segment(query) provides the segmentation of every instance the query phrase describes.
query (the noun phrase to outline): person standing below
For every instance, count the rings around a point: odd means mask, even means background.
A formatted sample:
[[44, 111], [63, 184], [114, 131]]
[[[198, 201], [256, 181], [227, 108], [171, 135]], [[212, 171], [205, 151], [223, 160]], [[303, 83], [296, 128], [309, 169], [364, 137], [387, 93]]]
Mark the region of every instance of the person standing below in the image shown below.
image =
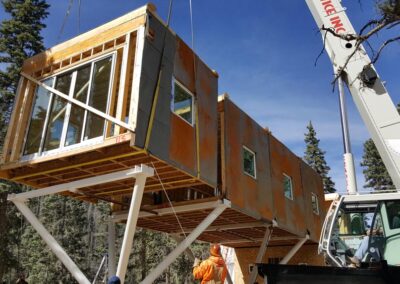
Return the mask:
[[221, 253], [221, 249], [219, 244], [212, 244], [210, 247], [210, 257], [206, 260], [201, 262], [200, 259], [196, 258], [195, 259], [193, 267], [193, 275], [195, 279], [201, 280], [201, 284], [223, 284], [225, 280], [227, 273], [227, 268], [225, 262], [222, 257]]

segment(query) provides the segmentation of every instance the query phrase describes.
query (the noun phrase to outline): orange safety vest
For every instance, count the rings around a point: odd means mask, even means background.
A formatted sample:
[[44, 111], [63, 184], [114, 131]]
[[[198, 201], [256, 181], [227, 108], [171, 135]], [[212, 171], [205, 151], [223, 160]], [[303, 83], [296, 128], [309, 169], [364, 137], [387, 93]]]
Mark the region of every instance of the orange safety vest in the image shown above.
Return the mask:
[[193, 274], [195, 279], [202, 279], [201, 284], [223, 284], [225, 280], [227, 274], [227, 270], [226, 265], [222, 257], [210, 256], [207, 260], [203, 261], [199, 266], [194, 267]]

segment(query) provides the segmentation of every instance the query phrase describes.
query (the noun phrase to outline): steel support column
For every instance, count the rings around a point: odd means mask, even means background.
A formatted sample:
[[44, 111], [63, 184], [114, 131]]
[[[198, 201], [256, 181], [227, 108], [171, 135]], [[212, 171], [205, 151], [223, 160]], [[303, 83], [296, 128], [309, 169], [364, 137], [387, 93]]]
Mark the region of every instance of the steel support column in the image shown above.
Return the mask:
[[124, 283], [128, 262], [133, 242], [133, 238], [135, 233], [137, 221], [139, 215], [140, 207], [142, 200], [146, 179], [147, 177], [152, 176], [154, 172], [152, 168], [147, 168], [148, 170], [136, 176], [135, 186], [133, 190], [129, 212], [122, 244], [120, 256], [116, 275], [120, 278], [122, 284]]
[[186, 238], [157, 266], [140, 284], [152, 284], [154, 280], [156, 280], [159, 275], [161, 275], [164, 270], [183, 252], [192, 244], [203, 231], [207, 229], [207, 227], [213, 223], [218, 217], [228, 206], [224, 204], [221, 204], [213, 210]]
[[[268, 226], [267, 225], [263, 240], [257, 255], [255, 263], [259, 263], [261, 262], [264, 255], [270, 239], [272, 234], [272, 225]], [[254, 266], [252, 271], [250, 275], [249, 283], [252, 284], [255, 282], [257, 275], [257, 273], [258, 271], [256, 266]]]
[[287, 254], [280, 262], [279, 264], [287, 264], [287, 263], [296, 253], [301, 247], [309, 238], [309, 234], [307, 234], [303, 239], [299, 240], [296, 244]]
[[116, 275], [116, 255], [115, 248], [116, 244], [115, 237], [115, 223], [110, 218], [108, 225], [108, 276], [110, 277], [114, 275]]

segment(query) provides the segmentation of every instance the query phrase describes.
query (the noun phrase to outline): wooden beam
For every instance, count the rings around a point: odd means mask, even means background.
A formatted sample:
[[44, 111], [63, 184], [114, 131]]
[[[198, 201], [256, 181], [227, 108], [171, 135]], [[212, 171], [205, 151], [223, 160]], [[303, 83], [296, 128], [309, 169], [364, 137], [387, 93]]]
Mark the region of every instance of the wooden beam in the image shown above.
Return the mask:
[[22, 107], [24, 96], [21, 94], [25, 94], [25, 89], [28, 81], [24, 78], [21, 77], [19, 80], [18, 86], [17, 88], [16, 97], [14, 101], [14, 105], [11, 117], [9, 122], [6, 136], [4, 141], [3, 148], [3, 155], [2, 155], [0, 163], [4, 163], [9, 162], [9, 158], [13, 149], [12, 144], [13, 144], [11, 138], [15, 136], [16, 126], [20, 113], [19, 111]]

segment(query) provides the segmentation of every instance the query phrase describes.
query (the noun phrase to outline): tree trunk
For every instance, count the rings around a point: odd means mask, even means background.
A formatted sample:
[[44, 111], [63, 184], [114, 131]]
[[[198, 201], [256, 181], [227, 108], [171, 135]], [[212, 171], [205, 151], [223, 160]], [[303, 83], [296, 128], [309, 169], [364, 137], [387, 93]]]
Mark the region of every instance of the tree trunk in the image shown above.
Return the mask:
[[0, 250], [0, 260], [4, 260], [0, 262], [0, 281], [2, 281], [4, 273], [5, 273], [7, 267], [6, 266], [6, 261], [7, 257], [8, 239], [7, 235], [8, 231], [7, 216], [6, 214], [7, 210], [7, 197], [8, 193], [4, 185], [0, 185], [2, 187], [0, 190], [0, 245], [1, 243]]

